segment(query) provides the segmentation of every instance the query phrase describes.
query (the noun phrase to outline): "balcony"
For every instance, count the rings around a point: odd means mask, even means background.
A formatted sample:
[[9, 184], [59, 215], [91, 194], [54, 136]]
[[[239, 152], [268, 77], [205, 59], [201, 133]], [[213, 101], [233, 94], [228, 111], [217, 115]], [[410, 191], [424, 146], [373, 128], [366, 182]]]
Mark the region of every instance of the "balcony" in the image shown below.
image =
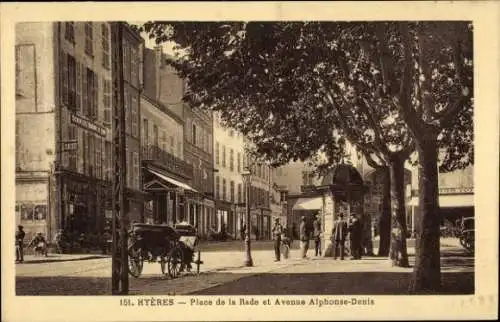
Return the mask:
[[173, 173], [189, 179], [193, 177], [193, 167], [187, 163], [171, 154], [163, 150], [156, 146], [150, 145], [142, 147], [142, 160], [145, 161], [156, 162], [158, 163], [167, 170]]

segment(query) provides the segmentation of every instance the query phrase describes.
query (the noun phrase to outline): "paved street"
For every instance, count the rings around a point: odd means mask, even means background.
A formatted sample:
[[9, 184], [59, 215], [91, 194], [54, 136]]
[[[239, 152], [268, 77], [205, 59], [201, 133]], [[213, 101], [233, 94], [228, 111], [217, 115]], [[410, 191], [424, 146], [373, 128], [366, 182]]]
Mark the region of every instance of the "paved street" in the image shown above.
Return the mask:
[[[161, 274], [160, 265], [156, 263], [145, 263], [143, 274], [140, 278], [130, 278], [130, 294], [168, 295], [181, 294], [306, 294], [405, 294], [412, 268], [392, 267], [387, 259], [372, 257], [357, 261], [334, 261], [329, 258], [298, 259], [298, 250], [293, 249], [291, 258], [277, 263], [273, 261], [272, 242], [256, 242], [252, 252], [254, 267], [242, 267], [243, 255], [241, 242], [225, 242], [224, 245], [203, 245], [201, 274], [196, 276], [188, 274], [173, 280]], [[69, 256], [65, 261], [33, 263], [16, 265], [16, 290], [18, 295], [107, 295], [110, 291], [111, 261], [109, 257], [92, 259], [92, 255], [81, 256], [84, 260]], [[474, 292], [474, 259], [448, 241], [448, 246], [442, 245], [442, 268], [444, 285], [443, 294], [469, 294]], [[410, 256], [413, 252], [413, 248], [409, 248]], [[410, 262], [414, 259], [411, 255]]]

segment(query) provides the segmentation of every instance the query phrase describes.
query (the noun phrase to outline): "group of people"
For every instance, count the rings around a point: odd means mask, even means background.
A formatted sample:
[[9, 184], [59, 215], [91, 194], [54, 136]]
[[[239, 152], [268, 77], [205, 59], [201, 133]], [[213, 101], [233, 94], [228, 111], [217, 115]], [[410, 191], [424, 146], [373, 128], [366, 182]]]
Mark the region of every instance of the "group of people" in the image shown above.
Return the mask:
[[[344, 220], [344, 216], [341, 212], [333, 225], [331, 237], [334, 259], [341, 258], [339, 259], [344, 260], [346, 239], [349, 239], [351, 259], [356, 260], [361, 259], [362, 249], [363, 226], [360, 220], [356, 214], [352, 213], [348, 221]], [[275, 261], [280, 261], [281, 257], [281, 252], [282, 244], [288, 250], [293, 240], [293, 235], [289, 235], [287, 229], [285, 229], [277, 218], [271, 232], [274, 241]], [[306, 219], [303, 215], [300, 222], [299, 231], [300, 249], [302, 258], [306, 258], [309, 247], [310, 234], [307, 228]], [[321, 245], [321, 236], [322, 232], [321, 223], [317, 215], [313, 221], [312, 238], [314, 242], [314, 252], [315, 256], [322, 256]], [[284, 258], [288, 257], [287, 253]]]
[[[24, 241], [26, 234], [22, 225], [19, 225], [15, 235], [15, 239], [16, 261], [18, 263], [24, 263]], [[28, 248], [32, 248], [36, 254], [40, 254], [46, 256], [48, 255], [48, 244], [43, 234], [39, 232], [33, 238], [27, 246]]]
[[362, 231], [363, 229], [362, 224], [356, 214], [352, 213], [348, 221], [344, 221], [344, 216], [341, 212], [333, 225], [331, 238], [333, 249], [333, 256], [336, 260], [340, 254], [340, 259], [343, 260], [345, 253], [345, 243], [348, 235], [349, 239], [351, 258], [354, 260], [361, 259], [362, 247]]

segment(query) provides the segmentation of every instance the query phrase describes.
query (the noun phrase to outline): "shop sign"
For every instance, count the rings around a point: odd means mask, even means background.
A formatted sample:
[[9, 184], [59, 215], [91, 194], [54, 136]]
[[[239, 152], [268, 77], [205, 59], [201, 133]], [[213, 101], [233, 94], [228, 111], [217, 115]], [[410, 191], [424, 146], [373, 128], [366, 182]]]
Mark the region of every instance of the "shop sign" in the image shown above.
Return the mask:
[[440, 188], [439, 190], [439, 194], [444, 194], [442, 195], [449, 194], [468, 194], [473, 193], [473, 187], [461, 187], [457, 188]]
[[103, 137], [106, 136], [106, 129], [84, 118], [78, 116], [74, 114], [71, 114], [71, 123], [76, 125]]
[[76, 140], [72, 140], [70, 141], [66, 141], [62, 142], [62, 150], [66, 152], [70, 151], [74, 151], [78, 149], [78, 143]]

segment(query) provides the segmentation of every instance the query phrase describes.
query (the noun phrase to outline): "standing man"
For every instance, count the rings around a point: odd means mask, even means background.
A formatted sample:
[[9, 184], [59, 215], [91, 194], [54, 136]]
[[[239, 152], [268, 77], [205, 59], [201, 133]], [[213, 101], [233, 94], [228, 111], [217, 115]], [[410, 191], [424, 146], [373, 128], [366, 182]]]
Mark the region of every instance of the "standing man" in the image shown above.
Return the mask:
[[362, 225], [356, 214], [352, 213], [351, 218], [349, 224], [350, 242], [351, 254], [353, 260], [361, 259], [361, 249], [362, 229]]
[[274, 242], [275, 257], [275, 261], [280, 261], [280, 252], [281, 240], [281, 236], [283, 232], [283, 228], [281, 224], [280, 225], [279, 220], [280, 219], [276, 218], [275, 223], [272, 229], [272, 233]]
[[332, 230], [332, 238], [331, 236], [333, 247], [334, 247], [333, 252], [334, 260], [336, 260], [338, 256], [338, 249], [340, 249], [340, 259], [344, 261], [345, 243], [345, 239], [347, 235], [348, 231], [347, 223], [344, 221], [342, 212], [340, 213], [337, 219], [334, 223]]
[[319, 219], [317, 215], [316, 214], [313, 224], [313, 234], [315, 246], [315, 256], [321, 256], [321, 224]]
[[307, 253], [309, 244], [309, 238], [308, 233], [306, 227], [306, 221], [304, 216], [301, 217], [301, 222], [299, 228], [299, 236], [301, 244], [302, 258], [306, 258]]
[[24, 243], [25, 233], [22, 225], [19, 225], [15, 235], [16, 256], [16, 262], [23, 263], [24, 259], [24, 249], [23, 251]]

